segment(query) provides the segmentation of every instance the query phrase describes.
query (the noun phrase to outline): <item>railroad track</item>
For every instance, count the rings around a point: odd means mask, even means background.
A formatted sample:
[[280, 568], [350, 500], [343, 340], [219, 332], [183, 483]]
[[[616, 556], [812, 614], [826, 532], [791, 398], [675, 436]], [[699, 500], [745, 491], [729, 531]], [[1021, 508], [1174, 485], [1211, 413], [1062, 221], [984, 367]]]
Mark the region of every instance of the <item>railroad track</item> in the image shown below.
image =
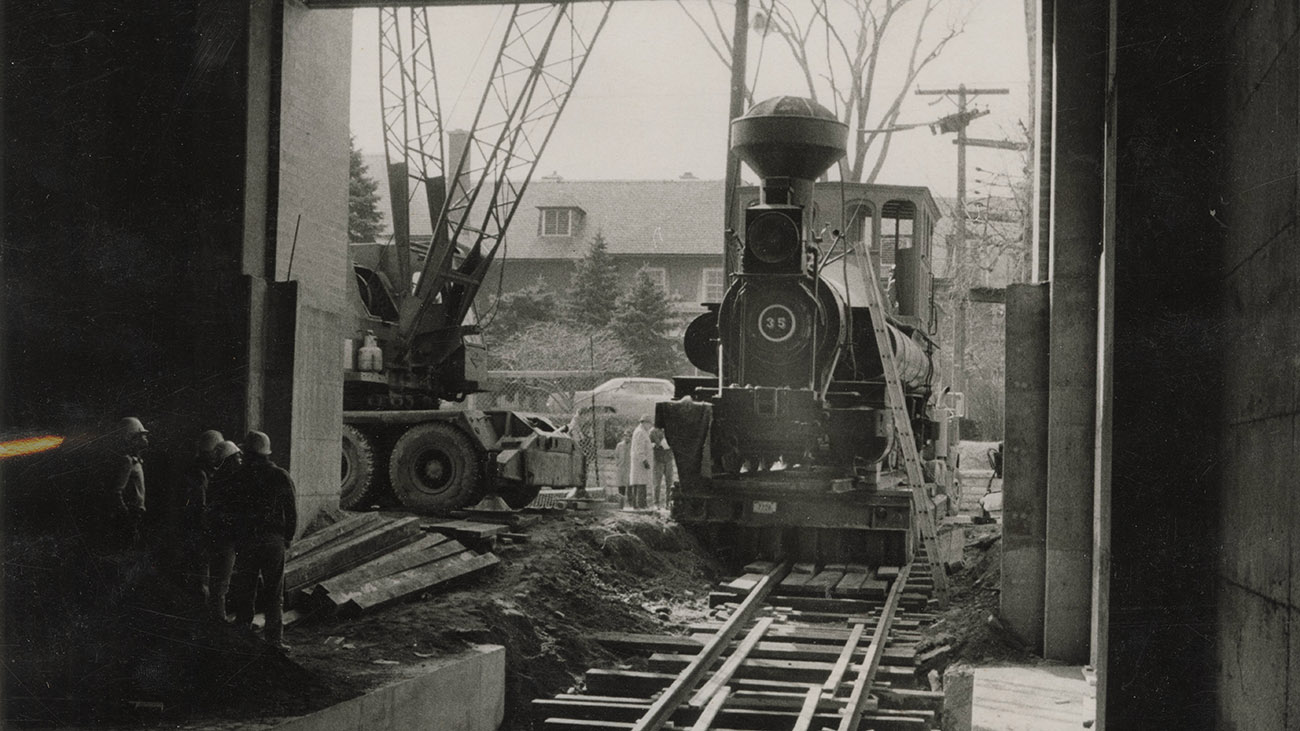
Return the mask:
[[534, 728], [557, 731], [690, 729], [694, 731], [756, 729], [922, 731], [939, 728], [944, 696], [926, 683], [927, 656], [918, 654], [919, 630], [935, 618], [927, 610], [933, 585], [930, 566], [923, 557], [905, 567], [751, 563], [743, 576], [722, 583], [709, 599], [717, 609], [713, 621], [692, 625], [689, 637], [598, 633], [595, 639], [621, 652], [649, 654], [646, 671], [592, 669], [586, 675], [587, 692], [534, 700]]

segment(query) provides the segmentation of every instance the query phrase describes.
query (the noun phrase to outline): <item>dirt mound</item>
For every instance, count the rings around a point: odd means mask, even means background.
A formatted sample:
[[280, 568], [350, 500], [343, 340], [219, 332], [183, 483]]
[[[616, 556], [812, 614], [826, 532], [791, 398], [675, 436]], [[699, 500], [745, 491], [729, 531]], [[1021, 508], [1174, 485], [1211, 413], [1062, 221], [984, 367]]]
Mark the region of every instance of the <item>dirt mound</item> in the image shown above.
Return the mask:
[[326, 622], [291, 628], [287, 638], [295, 645], [294, 659], [320, 676], [338, 672], [374, 686], [396, 670], [373, 664], [377, 661], [407, 663], [474, 643], [501, 644], [507, 651], [507, 714], [503, 729], [531, 729], [530, 704], [533, 698], [556, 694], [578, 686], [586, 668], [619, 664], [591, 636], [599, 631], [665, 632], [674, 624], [706, 616], [708, 591], [720, 573], [718, 568], [687, 532], [657, 515], [615, 512], [601, 515], [577, 514], [548, 519], [528, 529], [528, 543], [498, 552], [503, 561], [492, 572], [458, 588], [346, 622]]
[[1001, 578], [1001, 525], [966, 525], [966, 543], [963, 555], [964, 565], [960, 571], [949, 576], [949, 606], [927, 630], [918, 650], [924, 652], [937, 647], [947, 646], [952, 649], [950, 661], [961, 660], [969, 664], [978, 665], [1000, 662], [1033, 663], [1036, 659], [1020, 639], [1016, 637], [998, 621]]

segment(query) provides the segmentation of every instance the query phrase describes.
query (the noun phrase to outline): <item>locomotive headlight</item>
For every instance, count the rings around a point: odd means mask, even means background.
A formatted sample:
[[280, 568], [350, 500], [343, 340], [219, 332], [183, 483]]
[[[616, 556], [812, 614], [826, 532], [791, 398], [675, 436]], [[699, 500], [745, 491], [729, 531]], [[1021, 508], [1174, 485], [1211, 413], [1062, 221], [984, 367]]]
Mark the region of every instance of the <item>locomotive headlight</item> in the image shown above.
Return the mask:
[[747, 227], [747, 245], [754, 257], [765, 264], [779, 264], [792, 260], [800, 246], [800, 232], [795, 222], [786, 214], [775, 212], [767, 212], [752, 218]]

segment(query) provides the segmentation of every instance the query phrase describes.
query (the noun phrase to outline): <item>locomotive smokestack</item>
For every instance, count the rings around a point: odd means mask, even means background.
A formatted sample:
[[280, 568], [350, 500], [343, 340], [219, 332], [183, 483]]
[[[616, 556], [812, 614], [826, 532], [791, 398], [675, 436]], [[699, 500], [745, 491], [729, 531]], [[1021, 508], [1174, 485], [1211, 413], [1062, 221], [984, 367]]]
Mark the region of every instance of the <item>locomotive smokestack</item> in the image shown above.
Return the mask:
[[837, 120], [833, 113], [813, 100], [791, 96], [779, 96], [758, 103], [743, 116], [731, 121], [732, 151], [763, 179], [762, 204], [811, 205], [813, 181], [846, 153], [848, 126]]

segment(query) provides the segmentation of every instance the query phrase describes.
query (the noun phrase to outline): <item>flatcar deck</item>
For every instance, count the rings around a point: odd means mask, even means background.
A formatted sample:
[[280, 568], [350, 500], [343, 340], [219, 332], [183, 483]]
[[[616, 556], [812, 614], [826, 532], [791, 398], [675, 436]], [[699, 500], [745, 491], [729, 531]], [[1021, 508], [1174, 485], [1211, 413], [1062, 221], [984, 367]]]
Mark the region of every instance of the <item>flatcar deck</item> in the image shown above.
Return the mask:
[[595, 638], [613, 650], [646, 654], [646, 671], [589, 670], [584, 694], [564, 694], [534, 701], [535, 726], [550, 731], [691, 729], [704, 730], [812, 729], [920, 731], [939, 728], [943, 694], [919, 688], [925, 667], [918, 665], [919, 629], [934, 619], [927, 609], [933, 584], [930, 567], [923, 556], [903, 568], [756, 562], [746, 566], [746, 573], [719, 585], [709, 598], [715, 612], [713, 620], [690, 626], [688, 636], [601, 634]]

